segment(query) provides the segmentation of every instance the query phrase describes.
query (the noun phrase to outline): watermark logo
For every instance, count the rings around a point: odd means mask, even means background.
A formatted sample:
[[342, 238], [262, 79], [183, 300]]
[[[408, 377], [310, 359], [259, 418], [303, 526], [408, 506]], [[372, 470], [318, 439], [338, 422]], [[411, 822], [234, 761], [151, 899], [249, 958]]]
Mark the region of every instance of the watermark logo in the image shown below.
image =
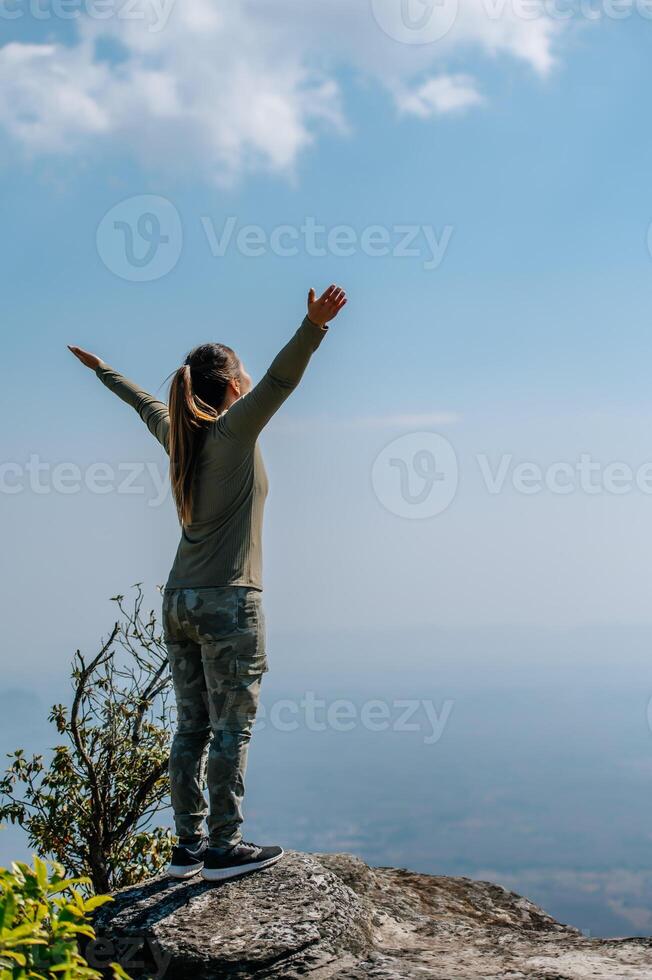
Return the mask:
[[[652, 20], [652, 0], [478, 0], [475, 12], [491, 23], [506, 21], [510, 24], [543, 20], [564, 24], [572, 19], [594, 22], [605, 20], [620, 21], [637, 16], [645, 20]], [[371, 6], [374, 18], [384, 33], [393, 39], [405, 44], [429, 44], [442, 39], [450, 32], [456, 22], [459, 10], [459, 0], [372, 0]]]
[[456, 454], [450, 442], [441, 435], [431, 432], [416, 432], [401, 436], [384, 447], [375, 459], [372, 469], [372, 483], [377, 499], [391, 513], [400, 517], [419, 520], [431, 518], [445, 511], [454, 499], [458, 483], [458, 463]]
[[118, 277], [131, 282], [150, 282], [161, 278], [174, 269], [180, 257], [183, 245], [183, 231], [180, 216], [174, 205], [165, 198], [153, 195], [139, 195], [127, 199], [112, 207], [104, 216], [97, 229], [96, 242], [98, 253], [105, 266]]
[[[346, 258], [358, 257], [417, 260], [425, 271], [437, 271], [447, 255], [455, 229], [451, 224], [442, 224], [441, 229], [425, 224], [371, 224], [359, 229], [350, 224], [325, 225], [309, 214], [300, 224], [281, 224], [268, 228], [255, 224], [242, 224], [236, 215], [228, 215], [220, 222], [207, 215], [199, 215], [199, 221], [206, 244], [213, 258], [221, 259], [234, 252], [246, 258], [258, 259], [268, 256], [291, 259], [300, 256]], [[97, 250], [104, 264], [111, 272], [128, 281], [142, 282], [160, 279], [176, 267], [182, 252], [184, 239], [181, 218], [174, 204], [165, 198], [151, 195], [140, 195], [124, 200], [110, 209], [103, 217], [97, 229]]]
[[458, 0], [372, 0], [372, 9], [375, 20], [383, 31], [391, 38], [404, 44], [431, 44], [445, 37], [455, 24], [458, 12]]

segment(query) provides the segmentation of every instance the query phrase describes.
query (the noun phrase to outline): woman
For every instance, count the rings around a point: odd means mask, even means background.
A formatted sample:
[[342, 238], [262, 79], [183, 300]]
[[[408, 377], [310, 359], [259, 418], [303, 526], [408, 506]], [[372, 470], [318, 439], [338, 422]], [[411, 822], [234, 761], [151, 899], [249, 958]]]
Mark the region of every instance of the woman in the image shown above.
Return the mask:
[[[255, 388], [235, 352], [222, 344], [208, 343], [195, 348], [172, 377], [168, 408], [103, 363], [99, 358], [77, 347], [69, 348], [109, 389], [134, 408], [169, 455], [171, 484], [182, 530], [180, 544], [164, 591], [163, 624], [177, 707], [177, 728], [172, 742], [169, 767], [172, 804], [178, 841], [167, 872], [174, 878], [188, 878], [200, 872], [209, 881], [226, 879], [273, 864], [283, 856], [282, 847], [263, 847], [243, 841], [240, 829], [247, 753], [259, 699], [262, 676], [267, 670], [264, 617], [262, 608], [261, 545], [263, 509], [268, 483], [256, 437], [302, 378], [307, 364], [328, 330], [327, 325], [346, 304], [345, 291], [332, 284], [318, 300], [313, 289], [308, 294], [308, 315]], [[204, 776], [208, 785], [210, 808], [203, 797]], [[204, 821], [208, 813], [208, 836], [204, 836]]]

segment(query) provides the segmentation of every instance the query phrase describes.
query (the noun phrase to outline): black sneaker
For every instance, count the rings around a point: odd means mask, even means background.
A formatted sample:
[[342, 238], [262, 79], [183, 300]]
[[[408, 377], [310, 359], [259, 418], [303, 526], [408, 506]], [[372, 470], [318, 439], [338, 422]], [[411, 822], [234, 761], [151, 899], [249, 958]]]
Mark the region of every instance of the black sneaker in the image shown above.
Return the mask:
[[191, 845], [178, 845], [174, 847], [167, 871], [168, 876], [178, 879], [186, 879], [198, 874], [204, 866], [204, 856], [208, 848], [208, 838], [204, 837], [198, 843]]
[[284, 851], [280, 846], [261, 847], [249, 842], [242, 841], [225, 852], [209, 847], [204, 854], [202, 876], [206, 881], [220, 881], [256, 871], [274, 864], [283, 857]]

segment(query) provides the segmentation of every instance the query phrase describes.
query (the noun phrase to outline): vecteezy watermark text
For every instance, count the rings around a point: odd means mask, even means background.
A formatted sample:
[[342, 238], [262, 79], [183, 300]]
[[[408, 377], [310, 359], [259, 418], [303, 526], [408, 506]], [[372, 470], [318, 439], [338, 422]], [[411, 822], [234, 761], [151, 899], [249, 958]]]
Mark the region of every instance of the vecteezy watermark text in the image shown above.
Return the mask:
[[256, 731], [269, 727], [276, 731], [290, 733], [300, 730], [319, 733], [329, 731], [345, 733], [360, 728], [370, 732], [421, 733], [424, 744], [431, 745], [439, 742], [449, 722], [455, 702], [450, 699], [444, 700], [439, 708], [432, 700], [422, 698], [382, 699], [371, 699], [359, 704], [349, 698], [340, 698], [329, 701], [325, 698], [317, 697], [314, 691], [307, 691], [300, 699], [279, 699], [270, 704], [261, 703], [255, 723]]
[[201, 221], [213, 257], [224, 257], [229, 249], [234, 248], [240, 254], [247, 257], [260, 257], [267, 254], [283, 257], [294, 257], [301, 254], [313, 257], [350, 257], [360, 253], [370, 257], [414, 258], [421, 259], [425, 270], [438, 269], [448, 249], [454, 230], [452, 226], [446, 225], [439, 234], [433, 226], [420, 224], [370, 225], [359, 231], [352, 225], [342, 224], [329, 227], [308, 216], [299, 225], [285, 224], [279, 225], [268, 231], [260, 225], [239, 225], [237, 217], [228, 216], [219, 229], [210, 217], [203, 216]]
[[652, 461], [643, 462], [636, 468], [622, 461], [603, 462], [595, 459], [588, 453], [582, 453], [576, 461], [556, 461], [544, 466], [534, 461], [515, 461], [512, 454], [504, 454], [493, 464], [486, 454], [477, 454], [476, 459], [486, 490], [493, 495], [500, 494], [507, 485], [518, 493], [526, 495], [540, 494], [545, 491], [558, 495], [566, 495], [579, 492], [590, 495], [604, 494], [613, 495], [623, 495], [637, 490], [644, 494], [652, 494]]
[[111, 963], [117, 962], [127, 971], [140, 971], [149, 968], [147, 975], [151, 980], [162, 980], [165, 976], [171, 960], [171, 954], [166, 951], [153, 935], [136, 936], [104, 937], [100, 935], [90, 940], [85, 946], [84, 955], [89, 965], [95, 969], [108, 971]]
[[133, 461], [114, 464], [100, 461], [92, 462], [83, 467], [73, 462], [53, 462], [44, 460], [37, 454], [31, 454], [26, 461], [0, 461], [0, 494], [10, 496], [28, 492], [41, 496], [56, 494], [68, 496], [85, 492], [101, 496], [112, 494], [146, 496], [148, 506], [157, 507], [164, 503], [170, 495], [170, 487], [166, 469], [151, 461]]
[[0, 0], [0, 20], [15, 21], [26, 17], [41, 22], [56, 20], [70, 21], [83, 17], [99, 21], [114, 19], [122, 21], [141, 22], [150, 33], [158, 33], [165, 28], [176, 0]]

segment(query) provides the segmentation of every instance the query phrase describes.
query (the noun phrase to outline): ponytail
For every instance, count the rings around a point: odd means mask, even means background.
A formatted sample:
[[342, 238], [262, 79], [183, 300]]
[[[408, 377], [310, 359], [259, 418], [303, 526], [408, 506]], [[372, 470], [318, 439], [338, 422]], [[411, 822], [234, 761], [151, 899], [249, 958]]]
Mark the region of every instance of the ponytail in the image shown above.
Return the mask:
[[169, 393], [170, 435], [169, 444], [171, 485], [180, 523], [184, 526], [191, 523], [193, 499], [193, 482], [203, 432], [218, 418], [225, 398], [228, 382], [239, 377], [240, 367], [238, 358], [231, 349], [219, 344], [205, 344], [193, 351], [173, 376]]

